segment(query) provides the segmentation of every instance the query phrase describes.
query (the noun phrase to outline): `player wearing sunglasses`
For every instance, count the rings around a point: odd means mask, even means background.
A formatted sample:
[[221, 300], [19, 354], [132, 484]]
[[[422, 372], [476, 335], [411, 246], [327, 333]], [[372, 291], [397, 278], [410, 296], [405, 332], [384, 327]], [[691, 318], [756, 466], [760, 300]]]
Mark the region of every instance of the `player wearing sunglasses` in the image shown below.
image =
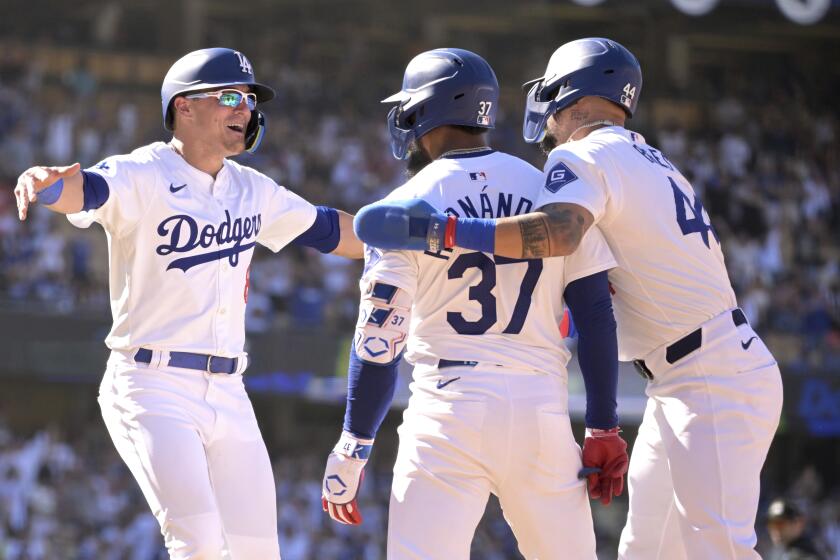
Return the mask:
[[361, 257], [361, 244], [352, 233], [352, 216], [331, 208], [316, 207], [255, 170], [227, 158], [258, 148], [266, 122], [256, 105], [273, 99], [274, 90], [255, 81], [251, 62], [239, 51], [218, 48], [195, 51], [175, 62], [161, 85], [164, 126], [174, 134], [171, 140], [141, 147], [128, 154], [109, 157], [91, 168], [37, 166], [22, 173], [15, 190], [20, 220], [24, 220], [35, 201], [65, 215], [79, 228], [100, 222], [109, 239], [111, 305], [114, 323], [105, 343], [112, 350], [98, 396], [103, 418], [117, 450], [133, 474], [158, 521], [171, 559], [279, 560], [274, 482], [270, 461], [241, 377], [249, 362], [244, 349], [244, 325], [251, 257], [258, 242], [276, 252], [291, 242], [350, 257]]

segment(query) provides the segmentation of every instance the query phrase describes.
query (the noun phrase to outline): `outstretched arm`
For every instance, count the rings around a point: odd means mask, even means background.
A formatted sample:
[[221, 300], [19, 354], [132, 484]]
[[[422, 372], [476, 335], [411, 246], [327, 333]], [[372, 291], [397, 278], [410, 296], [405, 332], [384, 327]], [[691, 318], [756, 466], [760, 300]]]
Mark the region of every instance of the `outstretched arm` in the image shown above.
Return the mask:
[[464, 218], [444, 215], [422, 199], [378, 202], [362, 208], [355, 218], [355, 232], [364, 243], [383, 249], [396, 249], [438, 252], [445, 248], [460, 247], [513, 258], [542, 258], [569, 255], [575, 251], [587, 229], [593, 224], [594, 219], [591, 213], [580, 205], [568, 203], [551, 203], [532, 213], [500, 219]]
[[76, 163], [69, 166], [38, 166], [28, 169], [21, 174], [14, 189], [20, 221], [26, 220], [30, 204], [39, 201], [53, 211], [65, 214], [75, 213], [82, 210], [84, 198], [83, 189], [83, 176], [80, 170], [80, 165]]
[[337, 210], [339, 221], [340, 238], [337, 246], [332, 252], [337, 255], [353, 259], [359, 259], [363, 257], [363, 244], [356, 236], [353, 229], [353, 222], [354, 216], [340, 210]]
[[314, 248], [323, 253], [330, 253], [349, 258], [363, 258], [363, 244], [356, 236], [353, 230], [353, 216], [340, 210], [324, 206], [318, 206], [315, 220], [309, 228], [292, 241], [293, 244], [306, 246]]

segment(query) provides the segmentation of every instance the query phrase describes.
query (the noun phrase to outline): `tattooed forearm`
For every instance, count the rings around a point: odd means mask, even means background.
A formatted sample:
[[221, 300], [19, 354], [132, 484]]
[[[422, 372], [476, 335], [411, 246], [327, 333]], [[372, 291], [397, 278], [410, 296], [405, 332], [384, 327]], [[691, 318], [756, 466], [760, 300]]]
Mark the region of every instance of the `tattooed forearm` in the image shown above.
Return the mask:
[[550, 256], [550, 245], [551, 247], [550, 233], [546, 215], [540, 212], [537, 212], [523, 217], [519, 224], [522, 238], [522, 254], [521, 258], [544, 258]]
[[535, 212], [511, 217], [498, 219], [496, 223], [494, 254], [515, 259], [536, 259], [569, 255], [575, 251], [588, 227], [592, 224], [593, 218], [588, 210], [575, 204], [565, 203], [554, 203], [546, 206]]
[[576, 250], [586, 230], [591, 222], [591, 218], [587, 219], [588, 212], [580, 206], [569, 204], [550, 204], [543, 208], [542, 212], [546, 217], [546, 225], [548, 229], [550, 251], [549, 256], [567, 256]]

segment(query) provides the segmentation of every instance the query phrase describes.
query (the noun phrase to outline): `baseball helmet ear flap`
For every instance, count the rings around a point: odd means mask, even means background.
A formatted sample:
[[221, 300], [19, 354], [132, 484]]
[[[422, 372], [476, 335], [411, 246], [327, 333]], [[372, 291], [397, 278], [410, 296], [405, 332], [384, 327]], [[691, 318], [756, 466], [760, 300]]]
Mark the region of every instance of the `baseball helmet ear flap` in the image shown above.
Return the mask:
[[251, 117], [245, 131], [245, 147], [246, 151], [253, 154], [259, 147], [265, 134], [266, 126], [266, 120], [264, 115], [261, 111], [255, 110], [251, 112]]

